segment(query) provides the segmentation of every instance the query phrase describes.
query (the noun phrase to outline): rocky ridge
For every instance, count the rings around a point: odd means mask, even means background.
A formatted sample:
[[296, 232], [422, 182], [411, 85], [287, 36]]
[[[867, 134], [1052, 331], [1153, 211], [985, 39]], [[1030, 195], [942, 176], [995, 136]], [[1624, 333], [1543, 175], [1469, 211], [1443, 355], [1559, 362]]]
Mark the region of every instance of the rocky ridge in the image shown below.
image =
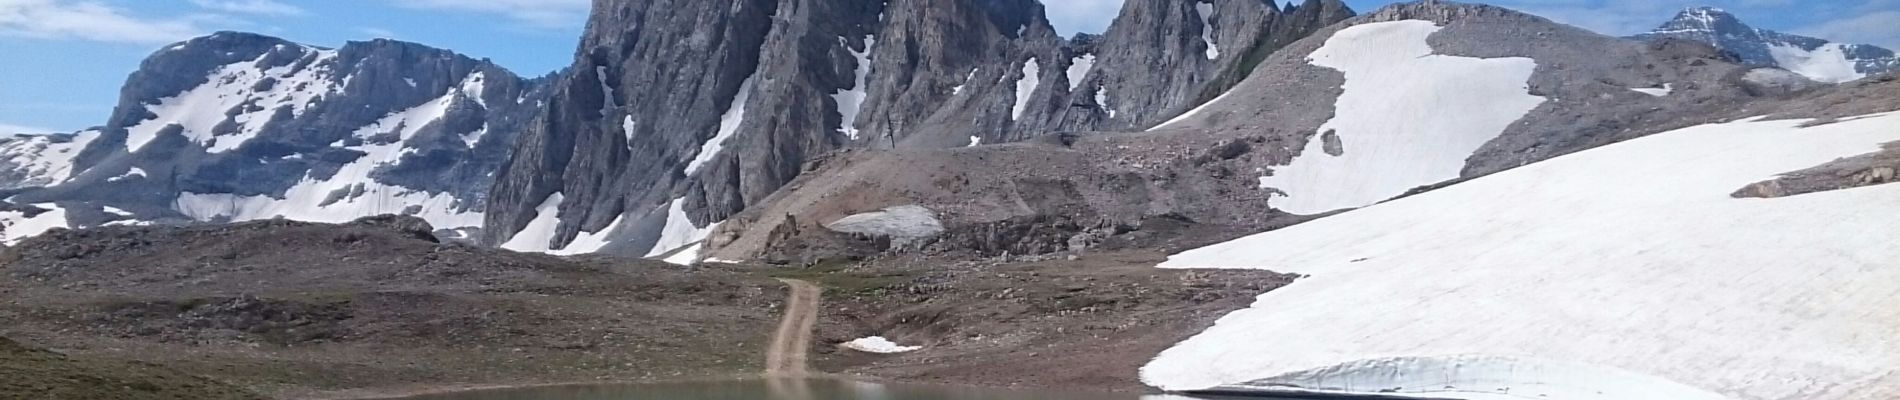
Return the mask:
[[1060, 131], [1145, 128], [1222, 92], [1260, 56], [1352, 13], [1339, 1], [1314, 0], [1286, 9], [1253, 0], [1129, 1], [1107, 34], [1063, 39], [1048, 25], [1039, 3], [1031, 0], [882, 2], [878, 1], [733, 0], [712, 2], [610, 1], [598, 3], [572, 68], [558, 80], [548, 108], [524, 134], [513, 157], [497, 176], [483, 242], [521, 250], [657, 256], [699, 241], [719, 222], [754, 205], [805, 171], [802, 166], [823, 154], [846, 148], [944, 148], [1020, 141]]
[[[223, 221], [283, 218], [338, 222], [376, 214], [416, 215], [448, 229], [477, 229], [492, 175], [514, 144], [515, 132], [540, 108], [544, 80], [524, 79], [492, 63], [417, 44], [387, 40], [352, 42], [337, 49], [321, 48], [256, 34], [224, 32], [168, 46], [149, 57], [124, 85], [118, 107], [104, 125], [78, 133], [17, 138], [0, 145], [10, 202], [63, 212], [105, 214], [108, 218], [80, 218], [46, 223], [74, 229], [108, 222]], [[35, 232], [9, 232], [15, 238]]]

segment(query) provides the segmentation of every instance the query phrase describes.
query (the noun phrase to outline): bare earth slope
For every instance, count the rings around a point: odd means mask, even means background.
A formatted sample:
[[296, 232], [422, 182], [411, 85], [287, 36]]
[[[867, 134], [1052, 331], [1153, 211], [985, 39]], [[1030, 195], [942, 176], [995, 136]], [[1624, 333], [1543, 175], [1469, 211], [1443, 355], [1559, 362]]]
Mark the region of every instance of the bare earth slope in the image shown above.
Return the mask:
[[384, 217], [342, 225], [268, 221], [223, 226], [108, 228], [85, 231], [57, 230], [9, 249], [0, 258], [0, 320], [8, 321], [0, 335], [86, 357], [151, 362], [236, 383], [268, 395], [291, 397], [346, 397], [467, 386], [611, 380], [616, 381], [756, 374], [775, 305], [785, 297], [779, 283], [718, 270], [692, 270], [655, 262], [557, 258], [437, 243], [427, 235], [431, 227], [417, 219]]

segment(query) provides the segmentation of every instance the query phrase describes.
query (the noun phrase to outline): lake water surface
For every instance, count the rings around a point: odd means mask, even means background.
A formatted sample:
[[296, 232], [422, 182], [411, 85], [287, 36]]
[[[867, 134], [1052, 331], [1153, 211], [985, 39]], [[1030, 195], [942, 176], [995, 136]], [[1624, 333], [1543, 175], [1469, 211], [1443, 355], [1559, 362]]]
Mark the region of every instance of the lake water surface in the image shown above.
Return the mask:
[[1211, 398], [1177, 396], [1031, 390], [1016, 390], [947, 386], [888, 384], [833, 380], [756, 380], [642, 385], [592, 385], [509, 389], [430, 395], [410, 398], [409, 400], [1215, 400]]

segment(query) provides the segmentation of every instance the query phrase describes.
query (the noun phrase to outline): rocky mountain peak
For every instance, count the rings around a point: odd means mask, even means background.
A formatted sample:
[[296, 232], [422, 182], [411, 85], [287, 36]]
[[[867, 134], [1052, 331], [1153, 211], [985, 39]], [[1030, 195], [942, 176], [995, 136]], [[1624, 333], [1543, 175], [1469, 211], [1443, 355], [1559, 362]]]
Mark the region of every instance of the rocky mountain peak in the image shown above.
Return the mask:
[[1735, 16], [1727, 11], [1716, 7], [1704, 6], [1686, 8], [1678, 13], [1674, 18], [1655, 30], [1660, 31], [1702, 31], [1732, 33], [1753, 33], [1753, 28], [1748, 26]]
[[1714, 7], [1689, 7], [1650, 32], [1632, 36], [1639, 40], [1683, 39], [1707, 43], [1734, 54], [1746, 64], [1754, 66], [1783, 68], [1817, 81], [1828, 82], [1844, 82], [1900, 70], [1900, 59], [1890, 50], [1871, 45], [1834, 43], [1824, 39], [1784, 33], [1752, 27], [1730, 12]]
[[[23, 139], [0, 144], [0, 176], [19, 178], [11, 201], [56, 211], [54, 220], [33, 222], [35, 227], [86, 227], [105, 223], [138, 224], [160, 221], [224, 221], [280, 218], [337, 223], [368, 215], [395, 214], [420, 217], [441, 228], [477, 229], [492, 176], [513, 145], [518, 126], [531, 118], [542, 97], [543, 80], [525, 79], [487, 61], [420, 44], [390, 40], [351, 42], [339, 48], [318, 47], [253, 33], [221, 32], [166, 46], [148, 57], [124, 84], [118, 106], [103, 126], [74, 134]], [[8, 231], [9, 240], [33, 233]]]

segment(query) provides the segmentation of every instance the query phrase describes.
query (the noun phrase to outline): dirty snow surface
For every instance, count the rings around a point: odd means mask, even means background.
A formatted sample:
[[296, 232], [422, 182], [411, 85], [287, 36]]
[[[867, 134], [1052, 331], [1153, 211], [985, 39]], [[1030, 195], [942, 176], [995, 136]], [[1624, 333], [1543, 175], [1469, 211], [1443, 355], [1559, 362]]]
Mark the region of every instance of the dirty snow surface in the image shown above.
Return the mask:
[[1161, 267], [1263, 269], [1308, 275], [1284, 288], [1261, 295], [1251, 307], [1223, 317], [1211, 328], [1160, 354], [1140, 372], [1144, 382], [1170, 390], [1240, 386], [1364, 393], [1382, 391], [1441, 398], [1636, 399], [1900, 399], [1900, 295], [1900, 184], [1879, 185], [1772, 199], [1736, 199], [1728, 195], [1744, 185], [1845, 157], [1877, 151], [1882, 143], [1900, 140], [1900, 112], [1805, 128], [1801, 120], [1732, 122], [1685, 128], [1561, 157], [1433, 191], [1175, 255]]
[[826, 224], [826, 228], [837, 232], [861, 234], [891, 238], [893, 247], [906, 247], [915, 242], [934, 237], [942, 233], [945, 229], [932, 210], [921, 206], [907, 205], [886, 208], [879, 211], [851, 215]]
[[1340, 70], [1346, 75], [1343, 92], [1337, 100], [1335, 117], [1320, 127], [1319, 132], [1335, 131], [1343, 145], [1343, 154], [1336, 157], [1323, 151], [1324, 141], [1314, 138], [1290, 165], [1275, 168], [1269, 176], [1260, 178], [1260, 185], [1277, 196], [1268, 204], [1282, 211], [1306, 215], [1365, 206], [1397, 196], [1413, 188], [1458, 178], [1469, 156], [1545, 100], [1528, 93], [1528, 82], [1537, 65], [1531, 58], [1477, 58], [1435, 55], [1426, 40], [1441, 28], [1428, 21], [1408, 20], [1364, 24], [1340, 30], [1308, 58], [1312, 65]]
[[840, 38], [840, 45], [853, 55], [856, 61], [853, 87], [846, 89], [842, 89], [832, 95], [837, 108], [837, 112], [841, 114], [841, 130], [849, 139], [856, 140], [860, 136], [856, 125], [866, 94], [868, 76], [872, 65], [870, 55], [876, 41], [874, 35], [867, 35], [862, 39], [863, 50], [854, 50], [849, 47], [845, 38]]
[[908, 352], [918, 350], [922, 348], [921, 346], [902, 346], [883, 337], [879, 336], [872, 336], [857, 339], [841, 344], [841, 346], [850, 349], [869, 353], [888, 354]]

